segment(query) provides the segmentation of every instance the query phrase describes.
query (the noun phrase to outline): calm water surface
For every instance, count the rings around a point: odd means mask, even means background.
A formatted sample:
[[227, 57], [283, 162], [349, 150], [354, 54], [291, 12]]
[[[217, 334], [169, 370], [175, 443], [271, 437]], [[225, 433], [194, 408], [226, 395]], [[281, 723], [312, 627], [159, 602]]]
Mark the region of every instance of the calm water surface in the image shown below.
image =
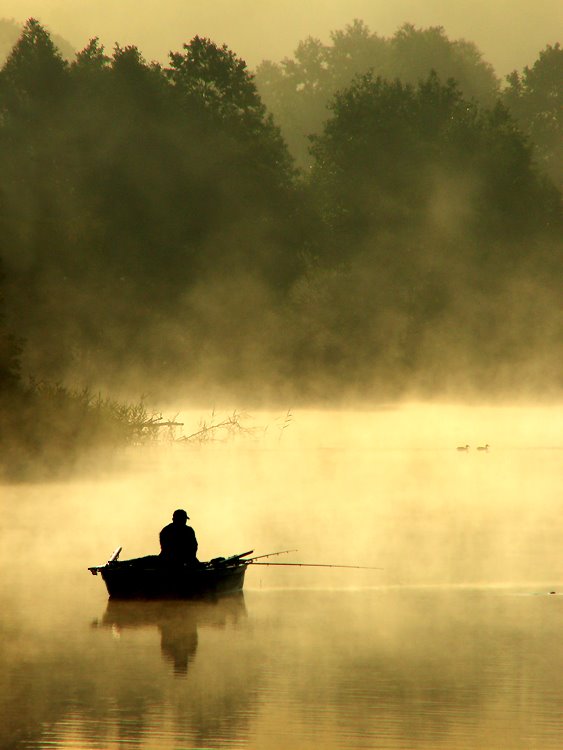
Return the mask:
[[[2, 488], [0, 611], [0, 749], [80, 749], [315, 748], [560, 749], [563, 745], [563, 648], [563, 577], [561, 568], [562, 460], [561, 410], [412, 410], [388, 413], [298, 416], [283, 436], [232, 445], [152, 452], [129, 458], [135, 465], [117, 474], [100, 472], [79, 481]], [[256, 554], [298, 546], [300, 552], [280, 559], [383, 566], [383, 571], [250, 567], [244, 594], [211, 602], [109, 603], [101, 578], [89, 576], [87, 566], [102, 562], [119, 543], [125, 558], [154, 552], [157, 535], [174, 508], [184, 505], [201, 539], [201, 559], [255, 548]], [[456, 444], [491, 442], [489, 452], [457, 453]]]

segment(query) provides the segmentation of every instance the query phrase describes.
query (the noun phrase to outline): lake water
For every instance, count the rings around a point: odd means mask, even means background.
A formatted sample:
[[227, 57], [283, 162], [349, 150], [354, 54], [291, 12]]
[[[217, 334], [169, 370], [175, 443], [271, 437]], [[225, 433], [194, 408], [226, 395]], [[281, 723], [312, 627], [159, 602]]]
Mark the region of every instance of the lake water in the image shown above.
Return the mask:
[[[130, 451], [112, 470], [104, 466], [69, 481], [0, 487], [2, 508], [0, 602], [0, 749], [73, 750], [248, 748], [253, 750], [389, 748], [444, 750], [563, 748], [562, 550], [563, 409], [551, 407], [470, 407], [409, 405], [399, 409], [258, 415], [246, 419], [253, 431], [224, 443], [164, 446]], [[156, 552], [158, 533], [176, 507], [186, 507], [200, 542], [200, 560], [255, 549], [255, 554], [299, 549], [271, 560], [378, 566], [383, 570], [251, 566], [242, 595], [211, 602], [109, 603], [102, 580], [89, 574], [86, 567], [104, 562], [115, 547], [123, 545], [122, 559]], [[185, 413], [186, 432], [198, 417]], [[469, 452], [455, 450], [468, 442]]]

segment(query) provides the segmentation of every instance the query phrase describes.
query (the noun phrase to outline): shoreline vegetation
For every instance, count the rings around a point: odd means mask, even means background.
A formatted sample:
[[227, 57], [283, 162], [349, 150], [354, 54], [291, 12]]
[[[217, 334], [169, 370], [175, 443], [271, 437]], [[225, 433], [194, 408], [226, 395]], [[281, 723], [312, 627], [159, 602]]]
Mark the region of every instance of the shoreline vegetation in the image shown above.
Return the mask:
[[[61, 472], [89, 452], [149, 442], [175, 423], [151, 412], [144, 399], [134, 404], [98, 394], [149, 393], [156, 403], [185, 401], [185, 394], [205, 394], [208, 403], [280, 404], [392, 403], [408, 398], [560, 398], [563, 391], [563, 203], [563, 51], [558, 43], [546, 45], [532, 64], [500, 80], [472, 42], [449, 39], [441, 27], [419, 29], [406, 22], [392, 37], [381, 37], [359, 20], [332, 34], [328, 45], [310, 37], [299, 44], [292, 59], [262, 62], [253, 73], [229, 47], [197, 35], [170, 56], [168, 65], [146, 61], [135, 45], [105, 50], [95, 37], [77, 54], [33, 18], [22, 26], [0, 20], [0, 475], [24, 478]], [[213, 418], [183, 440], [206, 442], [220, 432], [245, 432], [240, 413], [220, 421]]]
[[130, 447], [165, 446], [173, 443], [188, 447], [244, 439], [257, 440], [267, 432], [275, 430], [280, 440], [284, 430], [290, 426], [293, 416], [290, 409], [272, 425], [258, 426], [249, 424], [251, 417], [247, 414], [236, 410], [225, 415], [219, 415], [213, 410], [209, 417], [200, 419], [198, 424], [189, 428], [176, 417], [167, 418], [160, 412], [150, 410], [142, 399], [135, 403], [122, 402], [84, 388], [77, 390], [60, 385], [32, 381], [27, 388], [11, 392], [7, 399], [0, 398], [0, 413], [2, 417], [0, 436], [0, 482], [45, 480], [68, 476], [78, 469], [84, 470], [92, 458], [94, 465], [117, 466], [124, 450]]
[[76, 390], [60, 385], [32, 381], [26, 389], [21, 387], [0, 399], [2, 426], [0, 434], [0, 480], [15, 481], [43, 479], [66, 474], [89, 455], [101, 455], [107, 462], [115, 451], [131, 445], [141, 445], [154, 441], [161, 424], [167, 424], [160, 415], [150, 413], [143, 403], [127, 404], [92, 392], [87, 389]]

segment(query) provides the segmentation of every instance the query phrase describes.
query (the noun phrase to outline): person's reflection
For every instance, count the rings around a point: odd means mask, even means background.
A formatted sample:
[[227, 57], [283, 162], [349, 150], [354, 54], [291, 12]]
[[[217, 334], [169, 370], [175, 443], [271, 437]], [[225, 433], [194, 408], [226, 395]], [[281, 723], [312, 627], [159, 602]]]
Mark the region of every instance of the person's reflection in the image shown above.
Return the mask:
[[161, 636], [161, 653], [165, 662], [171, 664], [175, 675], [185, 677], [196, 655], [198, 643], [198, 627], [203, 625], [222, 627], [235, 623], [246, 612], [243, 593], [215, 600], [193, 601], [164, 601], [158, 602], [109, 600], [101, 625], [107, 627], [111, 627], [114, 632], [119, 632], [123, 629], [157, 626]]
[[172, 617], [159, 619], [158, 625], [161, 635], [161, 653], [164, 659], [173, 665], [174, 674], [178, 676], [185, 676], [188, 672], [188, 667], [195, 656], [198, 643], [197, 621], [190, 614], [184, 611], [185, 617], [178, 617], [175, 611]]

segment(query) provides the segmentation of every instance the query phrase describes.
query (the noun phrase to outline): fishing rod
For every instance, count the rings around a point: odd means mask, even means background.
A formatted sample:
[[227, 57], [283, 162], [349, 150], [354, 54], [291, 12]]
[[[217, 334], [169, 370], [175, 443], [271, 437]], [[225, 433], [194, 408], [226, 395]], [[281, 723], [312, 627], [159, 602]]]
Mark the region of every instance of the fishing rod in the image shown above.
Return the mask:
[[326, 564], [295, 563], [260, 562], [256, 563], [251, 561], [253, 565], [276, 566], [287, 566], [310, 567], [342, 568], [351, 569], [385, 570], [381, 567], [350, 565]]
[[[297, 549], [292, 549], [276, 552], [265, 554], [244, 560], [243, 562], [249, 563], [259, 559], [261, 559], [272, 556], [275, 556], [292, 552], [297, 552]], [[249, 554], [248, 552], [244, 554]], [[243, 555], [239, 557], [243, 557]]]
[[254, 562], [255, 560], [277, 555], [285, 554], [291, 552], [296, 552], [297, 550], [293, 549], [291, 550], [287, 550], [269, 553], [251, 558], [245, 559], [247, 555], [253, 554], [253, 550], [251, 550], [225, 558], [221, 557], [210, 560], [206, 565], [211, 566], [222, 565], [220, 566], [229, 565], [234, 565], [243, 564], [247, 565]]

